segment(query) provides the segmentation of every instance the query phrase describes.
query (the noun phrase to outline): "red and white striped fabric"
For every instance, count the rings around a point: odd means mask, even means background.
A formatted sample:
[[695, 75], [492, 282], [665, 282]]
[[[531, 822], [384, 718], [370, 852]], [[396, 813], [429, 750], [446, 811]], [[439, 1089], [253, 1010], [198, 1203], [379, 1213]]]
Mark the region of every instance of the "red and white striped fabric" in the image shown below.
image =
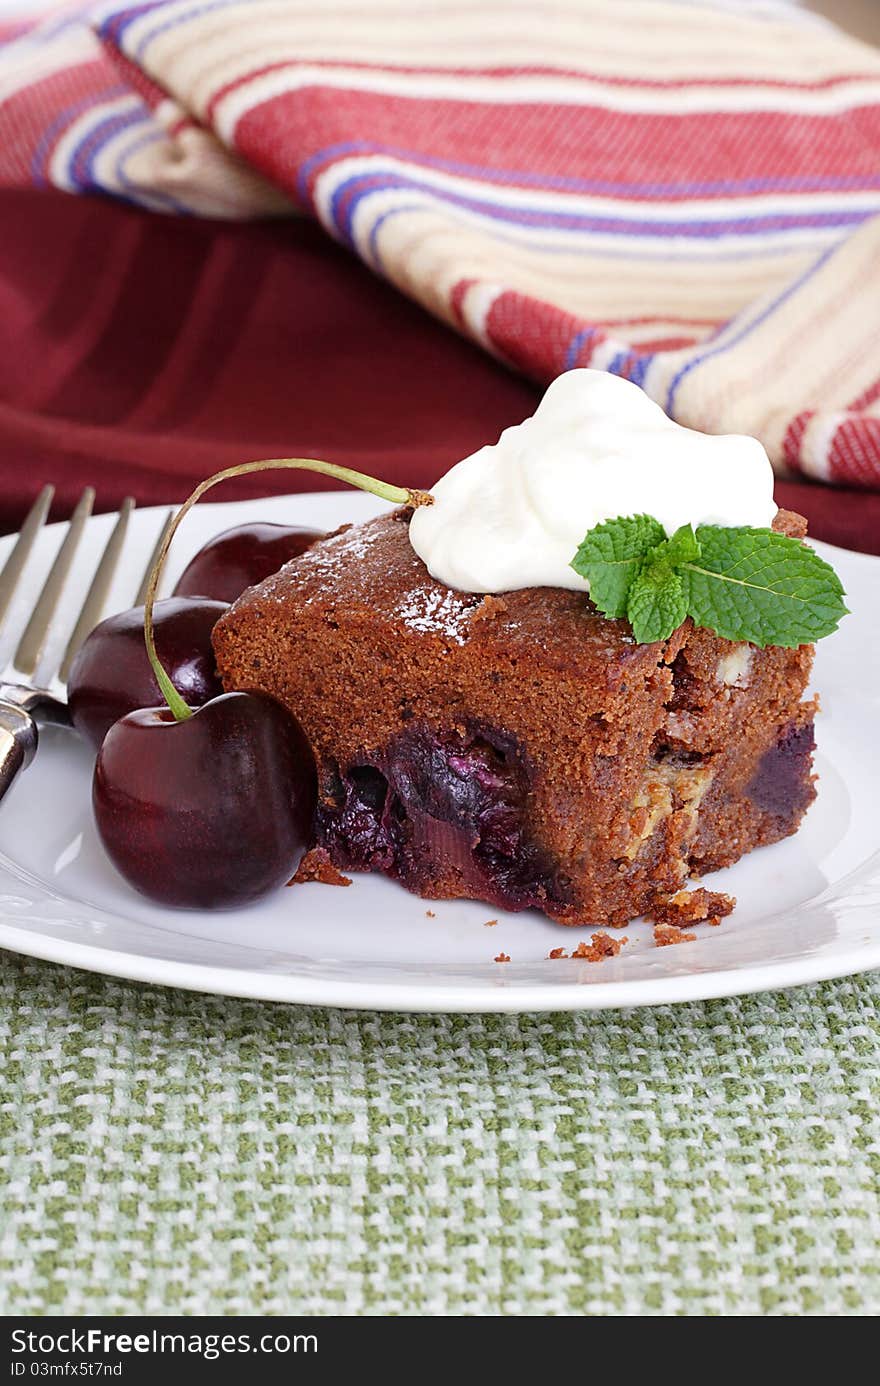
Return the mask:
[[0, 182], [42, 181], [73, 189], [112, 192], [157, 208], [217, 215], [308, 213], [401, 290], [511, 364], [544, 381], [574, 365], [592, 365], [630, 377], [681, 422], [710, 431], [746, 431], [762, 438], [779, 471], [880, 488], [880, 52], [774, 3], [730, 6], [667, 0], [323, 0], [155, 0], [131, 6], [107, 3], [90, 12], [91, 32], [71, 10], [0, 49]]

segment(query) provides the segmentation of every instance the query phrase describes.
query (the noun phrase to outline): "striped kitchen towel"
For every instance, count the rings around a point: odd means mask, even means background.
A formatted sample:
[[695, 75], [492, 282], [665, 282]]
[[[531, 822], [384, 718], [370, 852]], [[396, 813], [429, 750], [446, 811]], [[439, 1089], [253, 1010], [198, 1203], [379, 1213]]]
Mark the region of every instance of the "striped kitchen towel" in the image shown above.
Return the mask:
[[[711, 432], [742, 431], [761, 437], [779, 470], [880, 489], [880, 53], [778, 3], [718, 5], [681, 0], [305, 0], [155, 0], [135, 5], [103, 4], [88, 13], [92, 30], [72, 11], [0, 49], [0, 183], [32, 181], [115, 193], [162, 209], [234, 216], [305, 211], [399, 288], [498, 356], [543, 381], [572, 366], [597, 366], [635, 380], [677, 420]], [[75, 39], [80, 49], [66, 66], [61, 51]]]
[[109, 194], [157, 211], [235, 218], [294, 213], [292, 202], [231, 151], [227, 151], [177, 103], [113, 49], [103, 44], [90, 24], [91, 7], [78, 0], [66, 0], [28, 21], [24, 15], [5, 24], [0, 14], [0, 187], [53, 186], [69, 192]]

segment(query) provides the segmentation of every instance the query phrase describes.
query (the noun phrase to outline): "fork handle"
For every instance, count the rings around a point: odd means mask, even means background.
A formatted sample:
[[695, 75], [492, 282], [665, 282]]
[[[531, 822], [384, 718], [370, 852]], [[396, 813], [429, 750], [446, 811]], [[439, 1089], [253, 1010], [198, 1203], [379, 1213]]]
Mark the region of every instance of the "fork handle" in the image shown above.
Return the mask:
[[0, 704], [0, 800], [4, 797], [21, 771], [29, 765], [36, 751], [38, 739], [37, 725], [26, 711], [12, 703], [3, 701]]

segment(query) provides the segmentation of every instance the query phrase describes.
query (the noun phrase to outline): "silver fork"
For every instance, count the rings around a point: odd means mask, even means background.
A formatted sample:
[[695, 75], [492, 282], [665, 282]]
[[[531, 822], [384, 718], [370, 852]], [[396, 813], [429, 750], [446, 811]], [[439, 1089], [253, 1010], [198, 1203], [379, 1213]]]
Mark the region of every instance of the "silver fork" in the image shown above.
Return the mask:
[[[36, 754], [40, 724], [70, 725], [66, 686], [72, 662], [83, 641], [104, 616], [108, 594], [124, 545], [130, 516], [136, 504], [131, 497], [124, 500], [60, 659], [46, 669], [44, 655], [58, 609], [93, 508], [95, 491], [87, 486], [80, 497], [43, 586], [35, 602], [12, 659], [0, 675], [0, 800]], [[46, 521], [55, 490], [47, 484], [37, 498], [0, 573], [0, 635], [31, 551]], [[151, 569], [174, 512], [170, 510], [143, 575], [132, 605], [142, 604]], [[42, 681], [34, 682], [39, 672]]]

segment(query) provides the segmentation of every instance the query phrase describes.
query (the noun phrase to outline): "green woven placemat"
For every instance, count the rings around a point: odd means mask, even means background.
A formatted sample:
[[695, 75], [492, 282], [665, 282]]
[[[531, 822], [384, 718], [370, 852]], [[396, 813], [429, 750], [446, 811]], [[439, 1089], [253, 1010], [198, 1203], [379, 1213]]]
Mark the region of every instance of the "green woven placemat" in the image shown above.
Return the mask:
[[880, 975], [747, 999], [594, 1016], [410, 1017], [300, 1009], [150, 989], [0, 955], [1, 1174], [0, 1273], [4, 1314], [603, 1314], [871, 1314], [880, 1309]]

